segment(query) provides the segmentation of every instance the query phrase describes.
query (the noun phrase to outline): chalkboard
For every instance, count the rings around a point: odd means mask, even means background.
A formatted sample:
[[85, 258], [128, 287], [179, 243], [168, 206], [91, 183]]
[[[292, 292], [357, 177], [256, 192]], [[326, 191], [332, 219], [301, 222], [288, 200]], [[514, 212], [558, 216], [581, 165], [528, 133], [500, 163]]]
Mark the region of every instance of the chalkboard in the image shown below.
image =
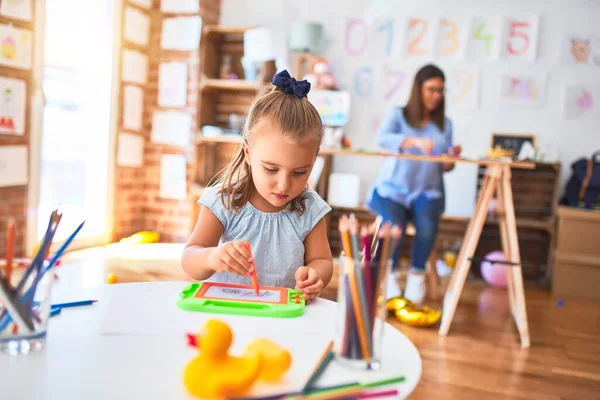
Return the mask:
[[530, 142], [535, 149], [535, 135], [518, 134], [492, 133], [491, 148], [498, 146], [505, 150], [512, 150], [513, 154], [513, 157], [517, 157], [522, 147], [526, 142]]

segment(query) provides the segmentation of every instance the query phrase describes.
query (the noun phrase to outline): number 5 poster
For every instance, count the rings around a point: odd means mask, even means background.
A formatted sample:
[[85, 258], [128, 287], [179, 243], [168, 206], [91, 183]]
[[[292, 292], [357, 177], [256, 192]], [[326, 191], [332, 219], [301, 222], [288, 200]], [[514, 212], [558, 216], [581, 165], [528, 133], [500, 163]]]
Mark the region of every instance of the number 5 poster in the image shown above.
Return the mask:
[[502, 49], [503, 59], [508, 60], [514, 60], [530, 62], [536, 61], [537, 51], [539, 27], [539, 16], [530, 16], [528, 17], [509, 17], [504, 20], [503, 32], [504, 30]]

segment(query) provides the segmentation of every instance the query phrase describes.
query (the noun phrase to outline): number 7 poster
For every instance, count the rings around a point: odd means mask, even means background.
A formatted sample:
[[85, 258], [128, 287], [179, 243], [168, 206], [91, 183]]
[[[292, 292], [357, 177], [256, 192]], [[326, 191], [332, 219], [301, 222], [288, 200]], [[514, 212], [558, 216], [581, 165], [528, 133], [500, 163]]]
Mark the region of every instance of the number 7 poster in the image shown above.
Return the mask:
[[503, 29], [502, 51], [503, 59], [508, 60], [531, 62], [535, 61], [537, 54], [537, 50], [539, 31], [539, 16], [508, 17], [504, 20]]

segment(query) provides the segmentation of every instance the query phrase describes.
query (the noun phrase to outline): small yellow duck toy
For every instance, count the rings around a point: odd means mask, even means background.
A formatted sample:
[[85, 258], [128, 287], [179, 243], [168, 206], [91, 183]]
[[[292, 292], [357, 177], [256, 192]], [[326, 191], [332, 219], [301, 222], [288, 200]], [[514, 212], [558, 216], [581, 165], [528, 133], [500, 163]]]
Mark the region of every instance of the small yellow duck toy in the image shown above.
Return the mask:
[[209, 320], [197, 336], [189, 335], [190, 344], [199, 347], [199, 354], [188, 363], [184, 371], [184, 385], [193, 396], [209, 399], [240, 397], [247, 393], [258, 379], [270, 382], [276, 381], [288, 370], [291, 363], [291, 354], [268, 339], [258, 339], [248, 345], [242, 357], [233, 356], [228, 353], [234, 337], [229, 326], [222, 321], [214, 320]]
[[442, 315], [441, 311], [424, 306], [418, 306], [404, 297], [396, 297], [388, 300], [386, 304], [387, 311], [394, 314], [398, 320], [407, 324], [418, 327], [428, 327], [434, 325], [440, 321]]

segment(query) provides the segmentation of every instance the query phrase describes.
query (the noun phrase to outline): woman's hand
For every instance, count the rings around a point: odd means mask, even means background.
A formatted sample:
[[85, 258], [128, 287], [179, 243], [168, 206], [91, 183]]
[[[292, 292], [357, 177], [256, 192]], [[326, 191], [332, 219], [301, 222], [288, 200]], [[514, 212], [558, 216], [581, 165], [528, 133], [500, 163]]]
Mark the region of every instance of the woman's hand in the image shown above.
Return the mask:
[[309, 267], [303, 266], [298, 268], [295, 274], [296, 284], [295, 289], [302, 292], [307, 303], [316, 298], [321, 293], [325, 286], [320, 276], [316, 270]]
[[416, 138], [416, 147], [418, 147], [423, 153], [428, 154], [432, 153], [434, 149], [435, 145], [434, 141], [432, 139], [424, 138]]
[[454, 157], [459, 157], [462, 151], [462, 147], [459, 145], [455, 145], [457, 146], [450, 147], [448, 151], [448, 155]]
[[238, 241], [236, 242], [227, 242], [214, 249], [210, 263], [213, 270], [217, 272], [227, 272], [244, 276], [249, 276], [253, 268], [251, 264], [252, 258], [243, 242]]

